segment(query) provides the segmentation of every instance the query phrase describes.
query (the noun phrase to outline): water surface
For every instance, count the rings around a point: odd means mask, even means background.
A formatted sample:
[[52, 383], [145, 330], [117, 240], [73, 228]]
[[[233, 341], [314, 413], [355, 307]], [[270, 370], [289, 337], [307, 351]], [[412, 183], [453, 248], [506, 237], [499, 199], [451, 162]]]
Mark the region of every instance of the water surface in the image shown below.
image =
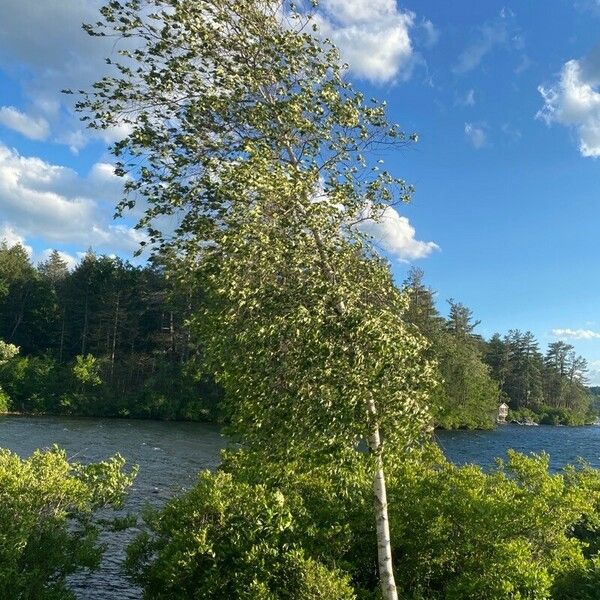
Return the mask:
[[457, 464], [475, 463], [487, 467], [493, 465], [496, 457], [505, 457], [509, 447], [522, 453], [545, 452], [550, 455], [550, 465], [552, 470], [558, 470], [568, 464], [573, 463], [580, 457], [596, 468], [600, 468], [600, 426], [571, 427], [539, 426], [521, 426], [507, 423], [491, 431], [436, 431], [436, 438], [448, 458]]

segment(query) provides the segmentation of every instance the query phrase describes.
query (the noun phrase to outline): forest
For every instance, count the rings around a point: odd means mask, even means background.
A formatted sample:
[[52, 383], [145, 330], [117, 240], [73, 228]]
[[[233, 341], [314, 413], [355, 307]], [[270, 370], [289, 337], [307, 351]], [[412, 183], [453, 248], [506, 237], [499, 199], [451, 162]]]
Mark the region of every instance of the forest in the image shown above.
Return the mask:
[[19, 354], [0, 367], [0, 387], [3, 409], [15, 412], [196, 420], [215, 420], [219, 393], [209, 378], [203, 376], [185, 321], [194, 307], [190, 296], [183, 296], [167, 282], [163, 269], [153, 263], [139, 268], [117, 258], [87, 253], [71, 272], [56, 250], [46, 260], [34, 266], [22, 246], [0, 245], [0, 339], [19, 348]]
[[[121, 259], [88, 252], [71, 271], [56, 250], [38, 265], [33, 265], [23, 246], [0, 243], [0, 339], [19, 347], [19, 353], [0, 368], [0, 386], [3, 410], [15, 412], [216, 421], [219, 417], [220, 390], [203, 366], [201, 347], [193, 340], [188, 322], [197, 308], [198, 296], [172, 284], [157, 259], [139, 268]], [[436, 307], [434, 291], [425, 285], [423, 271], [413, 267], [401, 287], [407, 292], [409, 303], [402, 317], [429, 341], [428, 355], [437, 364], [439, 385], [431, 396], [436, 426], [444, 428], [492, 428], [495, 424], [499, 402], [506, 401], [511, 409], [511, 419], [556, 424], [577, 425], [594, 421], [596, 412], [591, 393], [585, 388], [586, 360], [575, 354], [573, 347], [561, 341], [551, 343], [544, 354], [531, 333], [512, 330], [503, 336], [496, 334], [487, 341], [475, 332], [479, 324], [468, 307], [449, 299], [447, 318]]]

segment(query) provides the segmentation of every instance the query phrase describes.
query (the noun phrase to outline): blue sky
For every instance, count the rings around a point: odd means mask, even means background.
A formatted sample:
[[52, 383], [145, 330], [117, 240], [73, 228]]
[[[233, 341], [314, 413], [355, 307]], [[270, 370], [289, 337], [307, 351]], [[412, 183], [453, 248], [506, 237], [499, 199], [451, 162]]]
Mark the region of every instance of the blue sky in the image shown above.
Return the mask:
[[[553, 0], [549, 2], [444, 2], [429, 0], [402, 3], [391, 0], [321, 0], [320, 30], [337, 42], [350, 66], [349, 78], [368, 95], [387, 99], [391, 117], [409, 132], [418, 132], [419, 144], [385, 155], [386, 166], [415, 185], [417, 191], [412, 204], [394, 213], [373, 233], [392, 261], [395, 276], [401, 281], [412, 263], [424, 268], [427, 282], [437, 290], [441, 310], [450, 296], [470, 306], [482, 323], [479, 331], [486, 336], [513, 328], [532, 329], [543, 346], [559, 336], [569, 341], [590, 361], [592, 382], [600, 383], [600, 243], [600, 49], [600, 0]], [[141, 237], [128, 222], [112, 222], [112, 210], [119, 193], [119, 181], [112, 175], [107, 145], [119, 137], [118, 131], [96, 137], [82, 128], [66, 98], [58, 91], [65, 87], [84, 87], [101, 76], [110, 47], [86, 36], [79, 28], [80, 21], [92, 21], [98, 4], [95, 0], [4, 0], [0, 32], [0, 238], [24, 243], [37, 261], [51, 248], [58, 248], [73, 261], [90, 246], [101, 252], [130, 256]]]

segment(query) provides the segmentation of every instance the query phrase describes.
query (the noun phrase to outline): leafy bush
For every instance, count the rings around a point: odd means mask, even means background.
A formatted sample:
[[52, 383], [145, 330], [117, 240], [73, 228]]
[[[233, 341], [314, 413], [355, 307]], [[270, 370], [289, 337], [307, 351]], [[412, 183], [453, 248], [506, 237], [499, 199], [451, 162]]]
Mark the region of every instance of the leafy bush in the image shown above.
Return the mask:
[[10, 401], [8, 394], [1, 388], [0, 389], [0, 414], [5, 413], [9, 411]]
[[273, 600], [280, 598], [303, 600], [349, 600], [355, 598], [346, 576], [325, 566], [307, 555], [296, 542], [299, 532], [294, 517], [295, 503], [288, 500], [281, 491], [237, 481], [229, 474], [221, 472], [215, 475], [206, 472], [201, 474], [197, 485], [187, 494], [170, 502], [162, 512], [148, 517], [150, 532], [140, 536], [129, 549], [128, 568], [138, 583], [144, 586], [146, 598], [171, 600], [192, 598], [197, 599], [231, 598], [253, 600]]
[[36, 412], [51, 412], [57, 404], [57, 392], [64, 383], [64, 377], [56, 360], [50, 356], [42, 355], [43, 356], [16, 357], [0, 367], [0, 384], [7, 393], [10, 399], [10, 406], [11, 410], [31, 413]]
[[526, 407], [524, 407], [517, 409], [510, 409], [507, 419], [509, 421], [516, 421], [520, 423], [527, 422], [539, 423], [540, 419], [541, 418], [539, 414]]
[[56, 448], [43, 452], [37, 451], [25, 461], [7, 450], [0, 450], [0, 598], [8, 600], [63, 600], [75, 598], [65, 585], [65, 576], [83, 568], [95, 568], [99, 563], [102, 551], [97, 542], [98, 527], [94, 522], [94, 511], [107, 506], [120, 507], [126, 491], [133, 481], [134, 473], [127, 474], [123, 472], [124, 460], [118, 455], [108, 461], [84, 466], [68, 462], [65, 452]]
[[568, 408], [561, 408], [546, 406], [542, 406], [539, 411], [539, 422], [543, 424], [576, 426], [583, 425], [593, 422], [594, 418], [593, 414], [585, 410], [581, 410], [579, 411]]
[[568, 589], [574, 589], [594, 572], [592, 561], [586, 557], [586, 537], [598, 535], [591, 525], [597, 522], [600, 505], [600, 472], [587, 468], [570, 468], [559, 474], [550, 474], [548, 455], [526, 456], [510, 451], [506, 462], [500, 461], [494, 471], [487, 473], [475, 466], [458, 467], [450, 463], [438, 452], [429, 450], [419, 460], [403, 461], [394, 473], [394, 481], [390, 483], [390, 505], [392, 509], [392, 529], [398, 563], [398, 582], [407, 598], [462, 600], [472, 598], [496, 600], [566, 598]]
[[[376, 539], [372, 521], [372, 494], [367, 457], [348, 457], [345, 467], [332, 474], [326, 463], [307, 462], [300, 457], [289, 463], [275, 463], [267, 457], [243, 451], [226, 454], [220, 474], [203, 474], [194, 490], [172, 502], [163, 512], [146, 517], [148, 529], [130, 548], [129, 568], [150, 599], [227, 598], [348, 598], [375, 599], [379, 597], [376, 557]], [[489, 474], [475, 466], [458, 467], [447, 461], [436, 447], [427, 446], [410, 456], [396, 457], [391, 461], [389, 493], [393, 548], [396, 559], [396, 579], [401, 597], [407, 600], [493, 600], [592, 599], [597, 592], [600, 519], [600, 472], [584, 467], [567, 469], [559, 474], [549, 474], [547, 455], [529, 457], [513, 452]], [[308, 573], [318, 573], [320, 584], [333, 586], [327, 595], [312, 595], [299, 582], [308, 580]]]

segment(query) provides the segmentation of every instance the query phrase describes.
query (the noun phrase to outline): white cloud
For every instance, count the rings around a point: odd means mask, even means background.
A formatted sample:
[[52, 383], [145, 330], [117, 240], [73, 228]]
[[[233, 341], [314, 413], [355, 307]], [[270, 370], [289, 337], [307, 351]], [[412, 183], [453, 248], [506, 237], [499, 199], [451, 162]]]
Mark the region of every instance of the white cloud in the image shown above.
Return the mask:
[[6, 243], [9, 248], [19, 244], [23, 247], [30, 256], [32, 255], [32, 250], [31, 246], [27, 245], [24, 237], [17, 232], [12, 226], [7, 223], [0, 223], [0, 243]]
[[467, 107], [475, 105], [475, 94], [474, 89], [469, 89], [464, 95], [456, 98], [455, 103], [456, 105], [461, 106]]
[[43, 117], [35, 118], [28, 115], [11, 106], [2, 106], [0, 109], [0, 124], [1, 124], [20, 133], [26, 137], [33, 140], [45, 140], [49, 134], [49, 123]]
[[47, 242], [78, 245], [84, 248], [91, 246], [101, 251], [115, 251], [127, 253], [137, 249], [139, 243], [144, 237], [142, 233], [122, 224], [113, 224], [112, 219], [113, 206], [120, 193], [121, 188], [109, 165], [102, 163], [95, 164], [86, 177], [81, 177], [73, 170], [66, 167], [51, 164], [36, 157], [23, 157], [14, 150], [0, 144], [0, 213], [6, 225], [23, 238], [40, 238]]
[[424, 42], [427, 47], [431, 47], [435, 45], [439, 40], [440, 34], [438, 30], [432, 22], [428, 19], [424, 19], [421, 24], [423, 30], [425, 35], [425, 42]]
[[[350, 70], [354, 75], [375, 82], [388, 82], [396, 79], [405, 80], [409, 78], [415, 65], [419, 58], [414, 51], [410, 33], [415, 25], [415, 14], [409, 11], [401, 11], [394, 0], [322, 0], [316, 19], [321, 35], [330, 39], [340, 50], [343, 58], [349, 65]], [[426, 44], [433, 44], [437, 39], [437, 32], [431, 21], [426, 21], [423, 25], [427, 38]]]
[[502, 132], [513, 141], [516, 142], [521, 139], [522, 135], [521, 131], [510, 123], [504, 123], [501, 128]]
[[486, 134], [485, 124], [478, 125], [471, 123], [465, 123], [464, 130], [466, 136], [475, 149], [480, 149], [486, 145], [487, 139], [487, 132]]
[[514, 72], [518, 75], [526, 71], [533, 65], [533, 61], [526, 55], [522, 55], [519, 64], [515, 67]]
[[408, 261], [427, 257], [434, 251], [439, 250], [439, 246], [433, 242], [426, 242], [418, 240], [415, 236], [416, 232], [414, 228], [406, 217], [402, 216], [392, 207], [387, 207], [383, 213], [378, 218], [362, 221], [359, 226], [362, 231], [373, 238], [373, 242], [395, 258], [404, 261]]
[[592, 330], [586, 329], [556, 328], [552, 330], [552, 335], [558, 338], [567, 339], [577, 339], [581, 340], [598, 339], [600, 338], [600, 333]]
[[588, 362], [588, 370], [587, 377], [589, 385], [596, 386], [600, 385], [600, 360], [596, 360]]
[[514, 21], [514, 13], [509, 9], [503, 8], [497, 18], [478, 27], [476, 34], [473, 40], [462, 52], [459, 56], [453, 71], [458, 74], [464, 74], [469, 72], [478, 67], [487, 55], [494, 49], [501, 46], [510, 47], [521, 49], [524, 43], [522, 35], [515, 30]]
[[[108, 68], [104, 60], [105, 56], [113, 55], [120, 46], [112, 39], [90, 36], [82, 30], [82, 22], [92, 23], [98, 20], [98, 9], [104, 4], [102, 0], [2, 0], [2, 17], [0, 21], [0, 67], [9, 75], [17, 74], [23, 89], [23, 94], [38, 125], [37, 129], [30, 123], [17, 129], [33, 139], [47, 139], [51, 134], [55, 141], [66, 144], [76, 153], [92, 138], [105, 139], [105, 133], [82, 130], [78, 117], [73, 114], [72, 105], [73, 98], [60, 93], [63, 88], [86, 89], [105, 74]], [[18, 117], [9, 115], [14, 123]], [[32, 119], [20, 113], [26, 119]]]
[[542, 119], [548, 124], [557, 123], [572, 128], [576, 132], [579, 142], [579, 150], [582, 155], [588, 157], [600, 157], [600, 45], [591, 54], [584, 58], [570, 60], [564, 64], [558, 81], [550, 87], [540, 86], [538, 89], [544, 100], [544, 107], [537, 113], [536, 117]]

